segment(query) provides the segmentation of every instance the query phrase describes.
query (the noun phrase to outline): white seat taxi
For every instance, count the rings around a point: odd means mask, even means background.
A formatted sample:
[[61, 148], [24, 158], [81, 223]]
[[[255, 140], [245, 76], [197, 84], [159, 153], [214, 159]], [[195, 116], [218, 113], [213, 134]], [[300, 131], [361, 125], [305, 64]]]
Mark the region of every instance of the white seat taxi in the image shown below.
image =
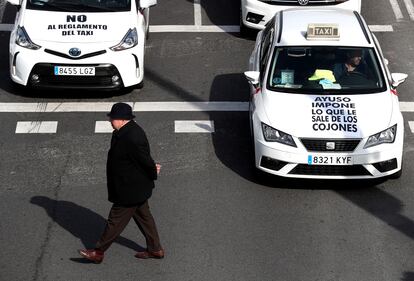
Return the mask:
[[62, 0], [6, 0], [17, 7], [17, 13], [15, 23], [10, 38], [10, 74], [13, 81], [18, 84], [34, 87], [105, 89], [116, 89], [133, 86], [141, 86], [144, 75], [144, 61], [145, 41], [148, 30], [149, 8], [156, 4], [156, 0], [74, 0], [70, 1]]
[[257, 36], [255, 47], [249, 62], [249, 71], [244, 73], [251, 87], [250, 116], [250, 126], [254, 147], [256, 168], [265, 172], [285, 177], [308, 178], [357, 178], [400, 177], [402, 169], [402, 162], [404, 127], [403, 118], [400, 111], [396, 87], [406, 79], [408, 75], [401, 73], [390, 73], [378, 42], [359, 13], [340, 9], [324, 10], [312, 9], [290, 9], [279, 12]]
[[255, 29], [263, 29], [265, 25], [273, 16], [277, 12], [285, 9], [301, 7], [305, 8], [310, 7], [315, 7], [320, 8], [324, 7], [328, 8], [332, 8], [332, 7], [345, 9], [361, 12], [361, 0], [241, 0], [240, 21], [240, 27], [241, 33], [245, 33], [248, 28]]

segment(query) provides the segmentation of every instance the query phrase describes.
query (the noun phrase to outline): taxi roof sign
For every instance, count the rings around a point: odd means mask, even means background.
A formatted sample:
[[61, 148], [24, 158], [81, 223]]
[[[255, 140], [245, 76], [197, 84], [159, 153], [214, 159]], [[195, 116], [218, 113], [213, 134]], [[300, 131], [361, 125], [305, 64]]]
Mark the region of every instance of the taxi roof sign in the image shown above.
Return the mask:
[[339, 29], [337, 24], [317, 24], [313, 23], [308, 25], [307, 33], [306, 38], [308, 40], [339, 40], [340, 36], [339, 33]]

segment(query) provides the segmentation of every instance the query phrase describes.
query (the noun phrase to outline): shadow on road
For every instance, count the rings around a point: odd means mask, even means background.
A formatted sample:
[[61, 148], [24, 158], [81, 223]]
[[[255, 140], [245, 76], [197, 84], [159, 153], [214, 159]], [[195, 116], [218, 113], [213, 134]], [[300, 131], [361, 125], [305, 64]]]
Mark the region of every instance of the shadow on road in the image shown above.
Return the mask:
[[[337, 190], [336, 192], [340, 195], [365, 211], [389, 225], [391, 227], [412, 239], [414, 239], [414, 221], [401, 213], [404, 203], [400, 200], [389, 194], [377, 187], [369, 189], [362, 189], [357, 192], [350, 190]], [[411, 272], [411, 277], [413, 276]]]
[[[85, 248], [93, 248], [103, 231], [106, 223], [106, 219], [89, 209], [68, 201], [56, 200], [43, 196], [33, 196], [30, 201], [33, 204], [45, 209], [50, 218], [60, 226], [74, 236], [80, 239]], [[121, 245], [136, 251], [141, 251], [143, 247], [132, 241], [126, 238], [119, 236], [115, 242]]]
[[[9, 3], [8, 2], [4, 4], [5, 8], [4, 7], [3, 15], [0, 14], [1, 18], [1, 23], [6, 24], [12, 24], [14, 23], [17, 11], [17, 8]], [[1, 1], [5, 1], [7, 0], [3, 0]]]
[[402, 279], [400, 280], [403, 281], [414, 281], [414, 272], [404, 272], [404, 275]]

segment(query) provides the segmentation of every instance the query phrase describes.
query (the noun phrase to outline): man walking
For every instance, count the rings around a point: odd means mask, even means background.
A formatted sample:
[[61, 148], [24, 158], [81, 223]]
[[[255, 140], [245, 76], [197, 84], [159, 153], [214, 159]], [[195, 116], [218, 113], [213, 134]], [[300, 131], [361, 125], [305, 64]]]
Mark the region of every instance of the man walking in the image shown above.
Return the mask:
[[108, 218], [105, 229], [94, 249], [89, 249], [79, 250], [80, 255], [96, 263], [101, 263], [104, 257], [104, 253], [121, 233], [127, 225], [132, 217], [146, 239], [147, 248], [145, 251], [137, 252], [135, 257], [140, 258], [164, 258], [164, 251], [161, 246], [155, 222], [149, 208], [148, 201], [152, 194], [154, 183], [160, 170], [161, 166], [155, 163], [150, 154], [150, 149], [148, 141], [144, 131], [133, 119], [132, 109], [128, 104], [122, 103], [115, 103], [108, 114], [111, 124], [114, 129], [111, 141], [111, 146], [108, 153], [107, 164], [107, 178], [108, 200], [113, 203]]

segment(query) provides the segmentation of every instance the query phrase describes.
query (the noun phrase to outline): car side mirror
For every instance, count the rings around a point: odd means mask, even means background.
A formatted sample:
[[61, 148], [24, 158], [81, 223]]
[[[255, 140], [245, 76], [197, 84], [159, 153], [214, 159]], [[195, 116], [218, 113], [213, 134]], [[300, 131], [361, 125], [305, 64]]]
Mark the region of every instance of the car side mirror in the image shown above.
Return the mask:
[[148, 8], [156, 5], [157, 4], [157, 0], [141, 0], [139, 1], [140, 5], [140, 8]]
[[407, 74], [403, 73], [391, 73], [392, 82], [392, 86], [395, 87], [399, 86], [399, 85], [405, 81], [408, 76]]
[[259, 84], [260, 72], [256, 71], [245, 71], [244, 74], [249, 83], [255, 87], [257, 87]]

